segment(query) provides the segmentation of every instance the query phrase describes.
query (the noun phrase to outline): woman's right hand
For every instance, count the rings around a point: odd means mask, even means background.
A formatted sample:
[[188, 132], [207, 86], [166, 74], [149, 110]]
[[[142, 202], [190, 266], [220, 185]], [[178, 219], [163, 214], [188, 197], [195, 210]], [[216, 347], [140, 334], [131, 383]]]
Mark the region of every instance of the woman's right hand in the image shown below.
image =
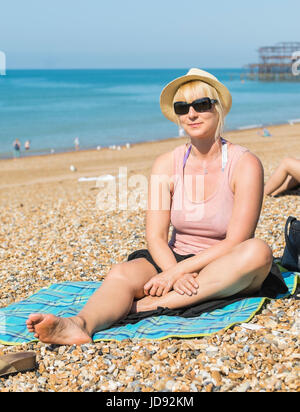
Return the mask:
[[144, 291], [145, 295], [158, 296], [163, 296], [173, 289], [174, 282], [178, 279], [178, 275], [171, 270], [166, 270], [168, 271], [162, 272], [160, 273], [151, 278], [144, 286]]

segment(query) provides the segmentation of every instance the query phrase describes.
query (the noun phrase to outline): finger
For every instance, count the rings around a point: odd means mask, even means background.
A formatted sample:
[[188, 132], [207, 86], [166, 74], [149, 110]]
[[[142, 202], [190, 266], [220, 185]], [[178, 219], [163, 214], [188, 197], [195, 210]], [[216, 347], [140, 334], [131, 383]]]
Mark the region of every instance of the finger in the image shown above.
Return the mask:
[[149, 284], [144, 286], [144, 291], [146, 295], [150, 295], [151, 294], [151, 290], [156, 290], [157, 288], [157, 286], [152, 282], [150, 283]]
[[162, 295], [165, 296], [168, 292], [169, 294], [170, 289], [171, 291], [172, 286], [170, 284], [166, 284], [168, 285], [164, 288]]
[[197, 288], [195, 287], [193, 282], [189, 280], [188, 280], [185, 286], [194, 294], [198, 293], [197, 292]]
[[180, 288], [179, 286], [174, 286], [174, 291], [181, 295], [185, 294], [184, 293]]
[[181, 283], [180, 284], [181, 290], [185, 291], [183, 292], [190, 295], [196, 292], [195, 288], [193, 286], [190, 282], [188, 276], [186, 274], [184, 279], [181, 279]]
[[199, 288], [198, 282], [193, 278], [189, 278], [188, 281], [191, 286], [192, 286], [194, 294], [196, 291], [197, 290], [194, 290]]
[[195, 279], [193, 274], [188, 274], [184, 276], [186, 277], [185, 278], [184, 280], [189, 282], [193, 287], [194, 288], [198, 289], [199, 287], [198, 283]]
[[197, 293], [197, 289], [190, 280], [186, 280], [186, 281], [183, 286], [188, 290], [189, 290], [191, 294], [195, 294]]
[[200, 274], [196, 272], [193, 272], [192, 275], [194, 278], [198, 276]]
[[180, 290], [184, 292], [183, 293], [188, 295], [191, 296], [192, 294], [192, 292], [187, 288], [186, 284], [181, 284], [179, 287]]
[[196, 286], [195, 284], [195, 282], [194, 278], [188, 278], [190, 279], [186, 279], [185, 283], [185, 287], [189, 289], [192, 293], [196, 294], [197, 292], [198, 286], [198, 282]]
[[156, 292], [158, 287], [156, 286], [158, 285], [153, 285], [149, 293], [151, 296], [156, 296]]
[[148, 281], [144, 286], [144, 293], [147, 295], [149, 295], [149, 290], [152, 286], [152, 282], [151, 285]]
[[161, 296], [163, 292], [163, 290], [164, 290], [162, 286], [161, 286], [159, 287], [158, 287], [156, 292], [156, 296]]

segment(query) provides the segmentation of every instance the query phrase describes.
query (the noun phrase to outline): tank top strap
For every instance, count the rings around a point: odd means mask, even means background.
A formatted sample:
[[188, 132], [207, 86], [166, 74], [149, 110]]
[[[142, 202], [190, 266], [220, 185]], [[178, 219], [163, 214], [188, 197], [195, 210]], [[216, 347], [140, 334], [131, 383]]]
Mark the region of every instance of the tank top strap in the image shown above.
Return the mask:
[[222, 149], [222, 172], [224, 172], [226, 165], [228, 161], [228, 148], [227, 141], [225, 139], [221, 137]]
[[191, 151], [192, 145], [190, 145], [186, 153], [185, 154], [183, 161], [183, 170], [185, 167], [186, 163]]

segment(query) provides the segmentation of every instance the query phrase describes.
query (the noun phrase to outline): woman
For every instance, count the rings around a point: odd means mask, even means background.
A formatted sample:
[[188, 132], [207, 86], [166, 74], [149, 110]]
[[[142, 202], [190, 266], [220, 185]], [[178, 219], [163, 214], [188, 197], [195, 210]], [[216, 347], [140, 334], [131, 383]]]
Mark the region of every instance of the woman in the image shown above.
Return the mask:
[[266, 183], [264, 190], [264, 195], [275, 196], [287, 190], [295, 189], [299, 186], [300, 182], [300, 160], [292, 157], [288, 157], [283, 159], [278, 167]]
[[[165, 87], [161, 95], [161, 108], [164, 115], [183, 129], [190, 138], [190, 144], [177, 147], [174, 151], [159, 156], [154, 163], [151, 174], [146, 225], [146, 235], [148, 250], [137, 251], [128, 256], [128, 261], [113, 266], [100, 288], [92, 296], [79, 314], [70, 318], [59, 318], [52, 315], [32, 314], [27, 321], [27, 329], [43, 342], [61, 344], [80, 344], [92, 341], [92, 335], [97, 331], [107, 328], [129, 313], [155, 309], [159, 307], [178, 308], [193, 305], [210, 299], [230, 296], [240, 292], [247, 295], [259, 290], [269, 273], [272, 263], [272, 252], [264, 241], [253, 237], [259, 217], [263, 198], [263, 168], [259, 159], [245, 148], [232, 144], [221, 137], [224, 118], [231, 108], [231, 96], [226, 87], [210, 74], [198, 69], [191, 69], [186, 75], [176, 79]], [[167, 238], [171, 221], [175, 228], [170, 243]], [[164, 176], [165, 182], [160, 184]]]

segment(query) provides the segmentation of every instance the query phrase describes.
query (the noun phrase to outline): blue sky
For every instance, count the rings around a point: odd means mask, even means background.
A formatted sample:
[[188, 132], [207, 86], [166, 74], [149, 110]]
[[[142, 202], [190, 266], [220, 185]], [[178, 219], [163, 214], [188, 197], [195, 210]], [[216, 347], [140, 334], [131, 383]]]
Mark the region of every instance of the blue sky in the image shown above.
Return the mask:
[[281, 41], [300, 41], [299, 25], [300, 7], [300, 0], [252, 0], [248, 1], [228, 0], [203, 1], [199, 0], [84, 0], [0, 0], [0, 49], [6, 53], [8, 69], [13, 68], [152, 68], [213, 67], [240, 67], [247, 63], [257, 61], [257, 50], [260, 46], [271, 45]]

